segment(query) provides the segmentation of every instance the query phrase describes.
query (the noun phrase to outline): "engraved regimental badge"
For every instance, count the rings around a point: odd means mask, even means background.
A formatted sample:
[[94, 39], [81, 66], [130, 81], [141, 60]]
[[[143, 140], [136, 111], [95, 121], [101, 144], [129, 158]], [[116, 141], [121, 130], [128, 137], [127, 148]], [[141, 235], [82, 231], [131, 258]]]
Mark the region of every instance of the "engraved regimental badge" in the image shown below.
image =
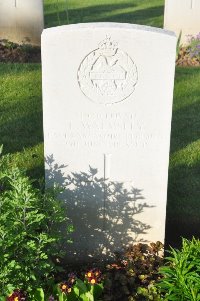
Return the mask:
[[125, 99], [133, 93], [138, 78], [137, 67], [133, 61], [127, 53], [118, 48], [118, 44], [109, 37], [106, 38], [106, 39], [99, 43], [99, 47], [95, 50], [88, 54], [81, 63], [79, 67], [78, 74], [78, 81], [80, 88], [85, 95], [94, 102], [101, 104], [112, 104], [123, 101]]

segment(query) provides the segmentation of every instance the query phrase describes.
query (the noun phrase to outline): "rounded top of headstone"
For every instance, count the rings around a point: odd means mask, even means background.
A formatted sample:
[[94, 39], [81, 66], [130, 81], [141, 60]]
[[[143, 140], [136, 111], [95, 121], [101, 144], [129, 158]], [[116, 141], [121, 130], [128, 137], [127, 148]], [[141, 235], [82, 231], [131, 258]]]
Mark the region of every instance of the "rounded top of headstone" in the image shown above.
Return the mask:
[[149, 26], [134, 24], [126, 23], [106, 22], [95, 22], [93, 23], [82, 23], [66, 25], [48, 28], [43, 31], [43, 35], [47, 33], [51, 33], [59, 31], [60, 33], [63, 31], [68, 31], [90, 29], [100, 28], [105, 29], [105, 28], [114, 29], [136, 30], [147, 31], [153, 33], [155, 33], [167, 35], [176, 38], [175, 32], [159, 28]]

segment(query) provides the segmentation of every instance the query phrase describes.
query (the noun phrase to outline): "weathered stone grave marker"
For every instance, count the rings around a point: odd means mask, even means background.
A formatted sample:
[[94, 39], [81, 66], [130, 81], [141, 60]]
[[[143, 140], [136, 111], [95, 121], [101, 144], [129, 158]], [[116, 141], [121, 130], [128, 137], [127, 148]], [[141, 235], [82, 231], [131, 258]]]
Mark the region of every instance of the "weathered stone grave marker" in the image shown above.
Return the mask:
[[43, 4], [43, 0], [0, 0], [0, 39], [6, 39], [20, 44], [23, 43], [36, 45], [40, 45], [41, 39], [41, 34], [44, 27]]
[[181, 31], [182, 32], [181, 41], [183, 44], [187, 44], [189, 36], [190, 35], [196, 36], [200, 31], [200, 0], [165, 0], [165, 5], [164, 24], [164, 28], [175, 32], [178, 37]]
[[55, 181], [66, 187], [65, 196], [69, 216], [75, 225], [74, 242], [68, 249], [68, 259], [86, 260], [99, 256], [108, 258], [113, 256], [113, 252], [121, 250], [123, 246], [136, 241], [164, 241], [169, 149], [174, 76], [176, 38], [174, 34], [163, 30], [137, 25], [110, 23], [95, 23], [63, 26], [44, 30], [42, 37], [44, 143], [46, 163], [46, 181], [50, 183]]

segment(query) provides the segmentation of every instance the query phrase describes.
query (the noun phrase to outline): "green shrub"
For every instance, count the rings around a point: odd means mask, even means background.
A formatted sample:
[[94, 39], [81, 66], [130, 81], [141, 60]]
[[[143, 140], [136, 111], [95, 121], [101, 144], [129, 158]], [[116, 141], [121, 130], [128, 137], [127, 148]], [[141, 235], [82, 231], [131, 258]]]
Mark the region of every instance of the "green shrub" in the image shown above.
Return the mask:
[[57, 270], [55, 262], [64, 255], [63, 249], [63, 245], [69, 238], [69, 234], [72, 228], [68, 223], [66, 215], [66, 211], [61, 200], [56, 197], [61, 190], [57, 187], [45, 190], [35, 188], [32, 182], [25, 174], [16, 167], [9, 167], [9, 156], [0, 157], [0, 290], [1, 294], [6, 295], [16, 289], [22, 289], [29, 292], [39, 287], [44, 287], [50, 285], [53, 280], [52, 273]]
[[108, 266], [108, 271], [105, 278], [104, 300], [107, 301], [113, 300], [118, 301], [122, 301], [126, 300], [133, 301], [146, 301], [153, 300], [155, 301], [162, 300], [159, 289], [155, 285], [161, 276], [159, 272], [159, 267], [163, 265], [163, 246], [161, 242], [155, 242], [157, 243], [145, 244], [139, 243], [135, 245], [128, 247], [122, 259], [120, 255], [117, 264], [113, 264]]
[[182, 239], [182, 250], [177, 250], [172, 248], [169, 252], [171, 256], [166, 258], [167, 260], [166, 266], [162, 267], [160, 271], [164, 276], [158, 285], [163, 293], [166, 293], [166, 300], [183, 301], [200, 301], [200, 240], [194, 238], [190, 241], [186, 239]]

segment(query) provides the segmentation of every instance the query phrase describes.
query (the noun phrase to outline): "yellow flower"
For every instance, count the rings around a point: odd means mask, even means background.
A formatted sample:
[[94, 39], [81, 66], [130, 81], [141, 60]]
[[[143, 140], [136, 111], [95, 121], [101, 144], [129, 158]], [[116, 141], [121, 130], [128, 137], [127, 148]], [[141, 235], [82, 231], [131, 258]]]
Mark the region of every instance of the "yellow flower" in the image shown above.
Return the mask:
[[71, 288], [70, 287], [67, 291], [69, 294], [71, 292]]
[[18, 301], [19, 299], [20, 298], [16, 297], [15, 296], [14, 301]]
[[[67, 285], [63, 284], [61, 288], [64, 290], [67, 289]], [[16, 299], [16, 301], [17, 301], [17, 300]]]
[[95, 279], [91, 279], [90, 283], [91, 281], [91, 284], [95, 284], [96, 282], [96, 280]]
[[87, 274], [87, 278], [88, 276], [90, 278], [92, 275], [91, 271], [90, 273], [89, 271]]

